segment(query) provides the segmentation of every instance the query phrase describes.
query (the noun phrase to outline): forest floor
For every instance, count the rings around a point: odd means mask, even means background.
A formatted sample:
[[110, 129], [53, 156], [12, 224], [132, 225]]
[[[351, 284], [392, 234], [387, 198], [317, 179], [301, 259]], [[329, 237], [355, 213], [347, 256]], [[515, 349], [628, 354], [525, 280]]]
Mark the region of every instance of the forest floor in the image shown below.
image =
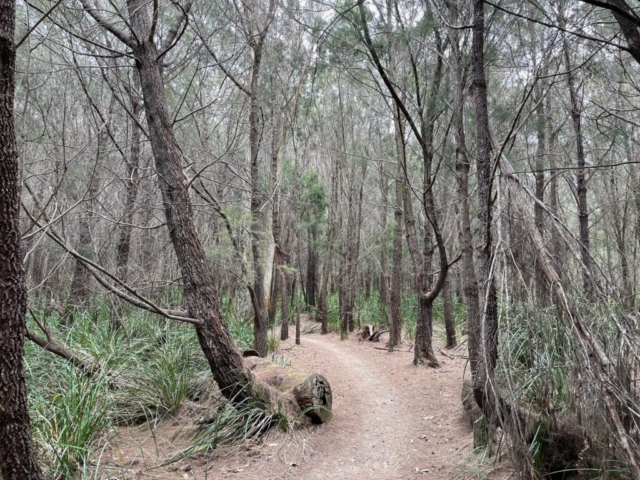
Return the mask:
[[103, 466], [111, 463], [109, 479], [204, 479], [235, 478], [244, 480], [283, 479], [402, 479], [423, 478], [434, 479], [509, 478], [511, 472], [506, 461], [494, 463], [494, 459], [484, 461], [473, 452], [472, 431], [465, 418], [460, 399], [463, 373], [465, 364], [461, 351], [448, 352], [453, 358], [437, 353], [441, 365], [439, 369], [412, 366], [413, 355], [406, 344], [392, 354], [383, 349], [384, 343], [361, 342], [355, 335], [342, 342], [338, 335], [304, 334], [298, 347], [292, 339], [280, 343], [278, 356], [302, 371], [322, 373], [330, 382], [333, 393], [333, 418], [324, 425], [308, 427], [289, 436], [275, 430], [260, 442], [218, 451], [206, 458], [191, 459], [160, 467], [174, 452], [189, 444], [181, 432], [193, 428], [184, 412], [159, 424], [152, 435], [147, 426], [122, 430], [119, 445], [111, 449], [103, 459]]

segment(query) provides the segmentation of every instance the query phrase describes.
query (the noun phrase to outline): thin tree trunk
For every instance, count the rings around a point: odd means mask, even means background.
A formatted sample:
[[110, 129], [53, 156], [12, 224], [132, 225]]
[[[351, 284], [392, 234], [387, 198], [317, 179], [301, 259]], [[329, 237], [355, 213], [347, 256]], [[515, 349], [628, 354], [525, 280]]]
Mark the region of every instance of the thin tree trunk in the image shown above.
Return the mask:
[[589, 216], [587, 198], [586, 174], [585, 167], [586, 165], [582, 132], [581, 119], [581, 103], [575, 83], [575, 78], [571, 62], [566, 36], [563, 40], [563, 46], [565, 62], [567, 70], [566, 77], [569, 90], [571, 106], [570, 114], [572, 119], [575, 137], [576, 147], [577, 168], [576, 173], [576, 191], [579, 225], [579, 234], [581, 257], [583, 268], [583, 288], [586, 293], [593, 291], [590, 279], [591, 268], [590, 265], [590, 249]]
[[448, 278], [443, 289], [444, 311], [444, 319], [446, 335], [446, 348], [452, 348], [456, 346], [457, 342], [454, 317], [453, 314], [453, 304], [451, 284], [450, 280]]
[[[141, 135], [140, 129], [135, 121], [131, 121], [131, 149], [130, 156], [127, 166], [127, 177], [125, 181], [125, 200], [124, 211], [120, 228], [120, 235], [116, 245], [116, 267], [118, 277], [124, 282], [128, 282], [129, 271], [128, 267], [131, 248], [131, 237], [133, 225], [133, 217], [135, 204], [138, 192], [139, 180], [139, 169], [141, 149], [140, 139]], [[131, 98], [132, 115], [138, 121], [141, 111], [141, 106], [135, 98]]]
[[280, 280], [282, 293], [281, 298], [281, 311], [282, 315], [281, 336], [281, 340], [288, 340], [289, 331], [289, 285], [288, 276], [284, 272], [280, 272], [281, 278]]
[[0, 358], [0, 473], [4, 480], [38, 480], [43, 477], [36, 461], [30, 428], [23, 361], [26, 326], [27, 293], [20, 229], [20, 197], [18, 156], [14, 130], [15, 56], [14, 36], [15, 32], [15, 1], [8, 0], [0, 3], [0, 96], [0, 239]]
[[267, 355], [268, 326], [268, 314], [266, 302], [266, 294], [264, 281], [265, 275], [261, 248], [264, 234], [264, 223], [263, 200], [260, 187], [259, 152], [261, 136], [260, 106], [259, 101], [259, 76], [262, 57], [262, 48], [255, 45], [252, 49], [253, 56], [250, 74], [250, 98], [249, 131], [251, 186], [251, 231], [254, 274], [253, 291], [254, 323], [254, 349], [263, 357]]
[[405, 156], [404, 143], [400, 113], [397, 108], [394, 108], [394, 116], [396, 147], [397, 161], [397, 169], [395, 181], [395, 201], [394, 216], [395, 226], [394, 230], [393, 251], [392, 288], [391, 290], [389, 333], [389, 352], [391, 352], [401, 343], [402, 319], [401, 303], [402, 301], [402, 273], [403, 223], [404, 219], [403, 204], [403, 193], [406, 189], [406, 184], [404, 179], [405, 173], [403, 167], [405, 163]]
[[380, 280], [379, 291], [380, 303], [389, 321], [388, 309], [389, 299], [389, 285], [388, 262], [387, 227], [389, 186], [384, 168], [381, 165], [380, 172], [380, 189], [382, 200], [382, 204], [380, 208], [381, 235], [380, 238]]
[[[462, 290], [465, 298], [467, 318], [467, 329], [471, 329], [477, 323], [479, 316], [479, 306], [478, 287], [474, 259], [474, 250], [471, 230], [469, 188], [469, 180], [470, 162], [467, 155], [466, 138], [464, 126], [464, 86], [463, 59], [459, 44], [459, 29], [448, 29], [454, 54], [454, 62], [453, 66], [454, 80], [453, 91], [454, 135], [456, 143], [456, 166], [457, 194], [459, 205], [459, 240], [462, 258], [461, 278]], [[474, 356], [477, 351], [474, 335], [469, 335], [468, 340], [471, 363], [474, 367], [478, 360]], [[457, 24], [459, 16], [456, 4], [451, 3], [452, 24]]]
[[[535, 100], [537, 104], [536, 110], [537, 130], [537, 149], [535, 161], [535, 190], [536, 198], [542, 203], [544, 203], [544, 193], [546, 181], [544, 167], [545, 169], [546, 143], [546, 116], [543, 87], [537, 84]], [[537, 287], [542, 294], [542, 298], [546, 298], [546, 280], [539, 264], [536, 262], [535, 273]], [[535, 223], [540, 233], [544, 238], [544, 229], [543, 208], [538, 204], [534, 205]]]
[[331, 187], [331, 201], [329, 209], [329, 225], [327, 237], [327, 249], [325, 261], [323, 265], [322, 281], [320, 295], [321, 334], [328, 334], [328, 308], [327, 303], [329, 279], [331, 274], [331, 269], [333, 257], [333, 245], [335, 240], [336, 220], [338, 205], [338, 187], [337, 183], [338, 177], [338, 165], [335, 161], [332, 166]]
[[[358, 283], [358, 267], [361, 239], [362, 223], [363, 215], [362, 217], [363, 194], [364, 187], [367, 169], [367, 164], [363, 162], [362, 166], [361, 177], [359, 181], [360, 185], [357, 204], [356, 223], [356, 237], [351, 258], [351, 270], [349, 308], [350, 313], [349, 320], [349, 332], [353, 332], [355, 328], [354, 314]], [[360, 328], [360, 321], [358, 317], [358, 328]]]
[[278, 141], [278, 134], [279, 126], [275, 126], [273, 130], [271, 154], [271, 179], [273, 191], [272, 200], [273, 209], [272, 218], [272, 230], [275, 247], [274, 252], [274, 265], [273, 286], [271, 306], [269, 315], [272, 322], [275, 322], [277, 310], [277, 302], [279, 290], [282, 290], [282, 306], [288, 301], [287, 288], [286, 282], [288, 282], [287, 273], [283, 271], [279, 271], [278, 267], [288, 263], [288, 256], [282, 247], [281, 229], [280, 220], [280, 202], [279, 192], [281, 164], [280, 157], [280, 149], [286, 146], [287, 131], [284, 127], [282, 135], [282, 145]]
[[308, 243], [307, 247], [308, 251], [307, 272], [307, 281], [306, 298], [308, 307], [314, 310], [316, 306], [317, 264], [317, 254], [316, 250], [317, 238], [317, 226], [311, 226], [308, 231]]
[[[91, 171], [88, 184], [89, 184], [86, 195], [88, 199], [86, 212], [81, 215], [79, 225], [79, 232], [78, 245], [76, 249], [79, 253], [88, 258], [93, 258], [93, 251], [91, 229], [92, 220], [94, 215], [93, 212], [94, 198], [98, 191], [98, 181], [96, 177], [96, 170], [103, 162], [106, 151], [107, 135], [106, 129], [104, 127], [97, 133], [97, 145], [96, 162]], [[74, 322], [73, 310], [79, 308], [86, 306], [90, 299], [91, 293], [90, 289], [92, 276], [81, 261], [76, 260], [74, 264], [74, 268], [69, 297], [67, 301], [66, 323], [70, 324]]]

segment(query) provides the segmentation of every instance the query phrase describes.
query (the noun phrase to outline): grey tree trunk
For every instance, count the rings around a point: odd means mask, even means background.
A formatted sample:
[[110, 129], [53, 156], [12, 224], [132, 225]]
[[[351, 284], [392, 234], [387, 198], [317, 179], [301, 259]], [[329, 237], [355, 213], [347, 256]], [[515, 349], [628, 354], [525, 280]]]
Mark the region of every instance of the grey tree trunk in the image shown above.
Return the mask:
[[[468, 160], [464, 122], [464, 74], [463, 57], [460, 47], [460, 30], [451, 28], [447, 30], [452, 44], [454, 63], [452, 68], [454, 77], [453, 96], [454, 135], [456, 143], [456, 166], [457, 196], [459, 204], [459, 240], [462, 258], [461, 278], [462, 288], [466, 304], [467, 322], [467, 329], [473, 328], [479, 317], [479, 308], [478, 287], [474, 259], [474, 251], [471, 230], [469, 184], [470, 161]], [[452, 25], [456, 25], [459, 18], [459, 11], [456, 3], [452, 2], [447, 5], [450, 11]], [[475, 336], [469, 335], [468, 340], [470, 356], [476, 353]], [[471, 364], [475, 365], [477, 360], [471, 356]]]
[[326, 258], [323, 264], [322, 280], [319, 300], [320, 308], [319, 313], [321, 317], [321, 334], [328, 334], [328, 308], [327, 301], [329, 280], [331, 273], [331, 269], [333, 257], [333, 245], [335, 241], [336, 224], [336, 220], [338, 205], [338, 172], [339, 164], [333, 161], [331, 173], [331, 197], [329, 211]]
[[131, 237], [133, 225], [133, 217], [135, 204], [138, 192], [139, 180], [139, 171], [141, 152], [141, 145], [140, 141], [141, 133], [137, 123], [139, 119], [142, 108], [138, 101], [130, 94], [131, 104], [131, 112], [135, 120], [131, 122], [131, 147], [130, 156], [127, 166], [127, 176], [125, 180], [125, 202], [119, 238], [116, 245], [116, 261], [117, 275], [122, 281], [127, 282], [129, 274], [129, 259], [131, 248]]
[[15, 54], [14, 38], [15, 30], [15, 1], [10, 0], [0, 3], [0, 202], [0, 320], [0, 474], [4, 480], [38, 480], [43, 477], [36, 461], [30, 429], [23, 359], [26, 327], [27, 294], [20, 227], [20, 192], [18, 154], [14, 132]]
[[[93, 250], [91, 230], [91, 226], [94, 215], [93, 211], [94, 199], [98, 191], [98, 181], [96, 177], [96, 169], [103, 164], [108, 136], [104, 125], [102, 129], [97, 132], [97, 146], [96, 161], [90, 173], [86, 195], [87, 207], [86, 211], [81, 214], [79, 225], [79, 235], [76, 249], [79, 253], [88, 258], [93, 258]], [[74, 310], [86, 306], [91, 296], [91, 292], [90, 288], [91, 284], [92, 276], [81, 261], [76, 260], [74, 264], [74, 268], [70, 292], [67, 302], [67, 309], [65, 317], [65, 322], [69, 324], [73, 323], [74, 319]]]
[[453, 304], [451, 284], [448, 278], [443, 289], [444, 313], [444, 319], [446, 334], [446, 348], [452, 348], [456, 346], [457, 342], [453, 309]]
[[487, 417], [489, 425], [495, 421], [496, 393], [494, 382], [494, 372], [497, 359], [498, 335], [497, 296], [492, 270], [493, 257], [491, 228], [492, 220], [491, 195], [492, 174], [491, 155], [492, 147], [490, 137], [487, 98], [487, 86], [484, 67], [484, 44], [485, 20], [483, 0], [474, 0], [472, 49], [473, 55], [473, 76], [474, 100], [476, 112], [476, 159], [478, 183], [478, 205], [479, 237], [480, 247], [478, 252], [479, 278], [483, 300], [483, 310], [478, 322], [470, 330], [470, 336], [474, 337], [478, 351], [470, 354], [470, 358], [476, 359], [476, 364], [471, 366], [474, 377], [473, 384], [474, 398]]
[[381, 164], [380, 173], [380, 191], [382, 198], [382, 204], [380, 208], [381, 238], [380, 236], [380, 264], [379, 293], [380, 301], [388, 321], [389, 319], [388, 311], [389, 297], [389, 284], [388, 261], [387, 228], [389, 186], [384, 168]]
[[404, 166], [405, 162], [404, 135], [403, 137], [402, 124], [400, 120], [400, 113], [396, 107], [394, 116], [397, 160], [397, 169], [395, 181], [395, 195], [394, 218], [395, 224], [393, 246], [393, 259], [392, 282], [390, 305], [389, 338], [389, 351], [391, 352], [401, 343], [402, 319], [402, 311], [401, 307], [402, 297], [402, 270], [403, 226], [404, 217], [403, 206], [403, 193], [406, 189]]
[[[173, 132], [172, 121], [169, 115], [164, 88], [160, 53], [151, 32], [151, 20], [148, 1], [143, 0], [127, 0], [131, 26], [136, 38], [122, 36], [121, 40], [127, 43], [136, 59], [136, 66], [140, 79], [148, 128], [169, 235], [181, 270], [185, 305], [190, 316], [201, 321], [196, 327], [198, 340], [215, 379], [224, 395], [235, 402], [255, 399], [275, 408], [279, 397], [272, 389], [264, 385], [257, 385], [251, 372], [244, 366], [241, 354], [236, 347], [221, 311], [212, 270], [196, 231], [189, 191], [189, 183], [182, 169], [180, 150]], [[85, 10], [91, 14], [91, 8], [84, 3]]]
[[577, 201], [579, 225], [579, 237], [580, 243], [581, 259], [583, 266], [583, 287], [585, 292], [590, 292], [593, 288], [590, 277], [591, 270], [589, 222], [589, 215], [587, 199], [587, 187], [586, 180], [584, 142], [582, 132], [582, 107], [575, 84], [575, 77], [572, 67], [566, 36], [563, 40], [563, 51], [567, 72], [566, 77], [569, 90], [571, 107], [570, 112], [572, 120], [575, 137], [577, 166], [576, 175], [576, 185], [575, 183]]

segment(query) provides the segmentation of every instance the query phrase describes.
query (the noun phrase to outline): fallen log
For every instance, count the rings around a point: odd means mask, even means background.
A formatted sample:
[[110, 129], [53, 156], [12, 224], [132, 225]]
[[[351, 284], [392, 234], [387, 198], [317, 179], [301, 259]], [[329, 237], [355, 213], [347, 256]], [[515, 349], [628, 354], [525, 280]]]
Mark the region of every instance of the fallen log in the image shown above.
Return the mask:
[[361, 341], [365, 341], [369, 339], [373, 336], [376, 331], [376, 327], [374, 325], [370, 324], [366, 324], [362, 326], [362, 327], [360, 335], [361, 337]]
[[288, 365], [275, 364], [263, 358], [250, 357], [245, 360], [246, 365], [250, 368], [257, 379], [262, 381], [284, 394], [290, 394], [305, 415], [315, 424], [325, 423], [331, 418], [332, 400], [332, 392], [328, 380], [320, 374], [307, 374]]
[[378, 342], [380, 341], [380, 337], [381, 335], [389, 332], [388, 328], [387, 330], [382, 330], [374, 333], [369, 339], [369, 341], [374, 342]]

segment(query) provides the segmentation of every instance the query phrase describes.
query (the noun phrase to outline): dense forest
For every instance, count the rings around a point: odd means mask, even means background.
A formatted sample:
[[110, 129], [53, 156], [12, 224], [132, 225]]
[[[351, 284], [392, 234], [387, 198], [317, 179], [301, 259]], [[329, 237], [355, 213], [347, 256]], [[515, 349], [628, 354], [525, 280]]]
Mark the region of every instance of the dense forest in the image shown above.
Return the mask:
[[[306, 429], [340, 428], [340, 411], [325, 426], [332, 399], [347, 395], [328, 359], [355, 351], [419, 371], [406, 395], [435, 409], [421, 392], [436, 388], [430, 379], [446, 377], [455, 383], [459, 417], [468, 417], [472, 455], [488, 464], [507, 463], [512, 474], [528, 478], [640, 478], [640, 122], [640, 3], [633, 0], [217, 0], [2, 0], [0, 6], [0, 477], [6, 480], [94, 478], [183, 478], [183, 470], [163, 477], [117, 475], [106, 461], [130, 428], [143, 426], [157, 445], [160, 426], [190, 404], [189, 439], [165, 463], [197, 458], [206, 464], [217, 449], [258, 441], [276, 430], [291, 437]], [[298, 365], [285, 354], [312, 348], [324, 339], [335, 339], [312, 364]], [[301, 383], [312, 389], [313, 404], [300, 400]], [[276, 381], [263, 373], [276, 366], [286, 373]], [[485, 478], [486, 471], [468, 471], [457, 478]], [[400, 478], [379, 473], [360, 478]], [[442, 366], [460, 363], [453, 374]]]

